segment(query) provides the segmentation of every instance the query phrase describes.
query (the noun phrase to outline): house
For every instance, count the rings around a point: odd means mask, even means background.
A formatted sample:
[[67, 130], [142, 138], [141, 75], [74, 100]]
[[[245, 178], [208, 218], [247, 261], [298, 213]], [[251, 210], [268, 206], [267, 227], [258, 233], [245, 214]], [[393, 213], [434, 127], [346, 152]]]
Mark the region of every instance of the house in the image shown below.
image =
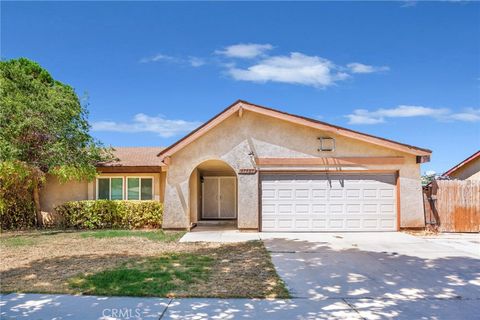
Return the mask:
[[42, 211], [49, 212], [54, 212], [54, 207], [68, 201], [101, 199], [122, 200], [155, 200], [163, 202], [163, 200], [166, 172], [166, 165], [160, 161], [157, 155], [164, 148], [160, 147], [116, 147], [113, 153], [116, 160], [109, 163], [102, 163], [97, 166], [98, 175], [95, 181], [91, 182], [80, 181], [82, 182], [72, 181], [65, 183], [60, 183], [54, 176], [47, 176], [47, 180], [43, 189], [40, 195], [40, 199]]
[[420, 173], [420, 164], [430, 160], [431, 151], [276, 110], [239, 100], [183, 138], [166, 148], [117, 148], [116, 154], [120, 161], [99, 165], [97, 179], [93, 182], [73, 182], [63, 186], [52, 180], [47, 182], [42, 198], [44, 207], [50, 209], [63, 201], [85, 199], [123, 199], [134, 200], [152, 199], [164, 202], [164, 215], [163, 228], [168, 229], [188, 229], [199, 220], [222, 219], [235, 221], [239, 230], [282, 231], [393, 231], [402, 228], [424, 227], [424, 220]]
[[445, 172], [442, 176], [448, 177], [452, 179], [461, 180], [480, 180], [480, 150], [475, 153], [466, 159]]

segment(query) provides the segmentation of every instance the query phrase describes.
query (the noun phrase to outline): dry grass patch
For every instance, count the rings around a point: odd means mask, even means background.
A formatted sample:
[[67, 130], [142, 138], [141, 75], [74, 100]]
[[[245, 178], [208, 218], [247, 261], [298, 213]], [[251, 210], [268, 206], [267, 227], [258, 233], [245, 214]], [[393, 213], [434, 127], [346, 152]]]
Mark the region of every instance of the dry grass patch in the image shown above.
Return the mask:
[[[88, 234], [84, 232], [56, 232], [10, 233], [0, 235], [0, 249], [1, 255], [0, 272], [2, 292], [34, 292], [118, 295], [199, 297], [288, 297], [288, 293], [275, 271], [268, 253], [261, 242], [252, 242], [236, 244], [198, 243], [178, 243], [179, 234], [156, 235], [143, 233], [132, 236], [122, 233], [118, 236], [114, 236], [110, 233], [106, 236]], [[108, 280], [110, 276], [127, 285], [128, 289], [108, 288]], [[147, 290], [141, 283], [143, 278], [150, 282], [152, 290]], [[196, 260], [200, 261], [203, 268], [197, 269]], [[163, 273], [157, 273], [157, 266], [161, 267]], [[127, 273], [126, 279], [121, 277]], [[103, 282], [104, 286], [97, 286]]]

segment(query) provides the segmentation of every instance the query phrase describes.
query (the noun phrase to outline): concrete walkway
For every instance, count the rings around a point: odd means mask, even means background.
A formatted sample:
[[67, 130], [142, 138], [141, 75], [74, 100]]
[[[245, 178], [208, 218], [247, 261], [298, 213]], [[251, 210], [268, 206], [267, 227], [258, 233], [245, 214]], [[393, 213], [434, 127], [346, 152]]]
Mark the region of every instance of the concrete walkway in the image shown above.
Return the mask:
[[50, 320], [67, 319], [72, 320], [109, 319], [129, 320], [152, 319], [232, 319], [236, 318], [249, 319], [330, 319], [334, 318], [343, 319], [361, 319], [354, 309], [346, 302], [340, 299], [320, 301], [313, 301], [306, 299], [284, 300], [225, 299], [171, 299], [81, 296], [34, 294], [10, 294], [1, 296], [1, 319], [23, 319]]
[[266, 320], [272, 319], [383, 319], [387, 318], [408, 319], [476, 319], [478, 315], [478, 300], [431, 300], [401, 301], [368, 299], [340, 298], [330, 298], [322, 300], [301, 299], [281, 300], [229, 299], [171, 299], [149, 298], [106, 297], [33, 294], [10, 294], [1, 296], [0, 307], [0, 320], [24, 319], [47, 320], [118, 320], [165, 319], [258, 319]]
[[180, 240], [180, 242], [210, 242], [231, 243], [242, 242], [254, 240], [260, 240], [261, 233], [257, 232], [241, 232], [238, 230], [233, 228], [223, 227], [214, 226], [214, 227], [203, 226], [199, 226], [194, 228], [191, 232], [187, 232]]

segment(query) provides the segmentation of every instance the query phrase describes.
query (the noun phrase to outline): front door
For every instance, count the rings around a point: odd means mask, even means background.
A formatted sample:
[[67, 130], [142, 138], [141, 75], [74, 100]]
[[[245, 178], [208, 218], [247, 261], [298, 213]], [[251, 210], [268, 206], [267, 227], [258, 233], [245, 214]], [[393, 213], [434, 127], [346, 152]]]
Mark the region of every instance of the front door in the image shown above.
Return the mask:
[[236, 177], [204, 177], [202, 185], [202, 219], [236, 219]]

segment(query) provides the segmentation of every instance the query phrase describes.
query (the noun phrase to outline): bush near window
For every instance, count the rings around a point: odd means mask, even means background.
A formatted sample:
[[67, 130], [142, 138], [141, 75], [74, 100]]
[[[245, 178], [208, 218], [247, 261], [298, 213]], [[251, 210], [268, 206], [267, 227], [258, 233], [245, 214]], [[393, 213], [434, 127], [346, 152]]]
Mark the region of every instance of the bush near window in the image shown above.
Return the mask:
[[86, 200], [84, 201], [75, 201], [67, 202], [55, 208], [56, 212], [63, 217], [66, 227], [81, 229], [95, 229], [116, 228], [120, 229], [153, 228], [160, 228], [162, 224], [163, 210], [163, 204], [157, 201], [133, 201], [111, 200]]

